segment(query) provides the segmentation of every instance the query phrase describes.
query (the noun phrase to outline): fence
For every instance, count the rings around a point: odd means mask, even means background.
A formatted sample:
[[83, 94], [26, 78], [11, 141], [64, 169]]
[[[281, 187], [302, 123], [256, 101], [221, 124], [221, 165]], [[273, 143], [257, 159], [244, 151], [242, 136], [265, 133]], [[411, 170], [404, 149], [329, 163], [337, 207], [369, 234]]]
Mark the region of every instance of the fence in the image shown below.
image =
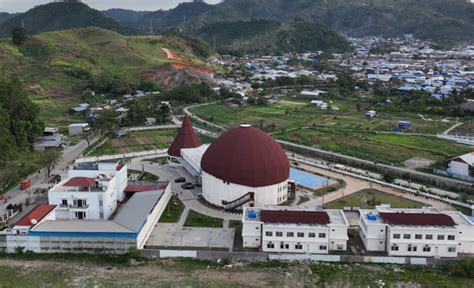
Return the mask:
[[94, 162], [108, 160], [116, 160], [126, 158], [135, 158], [140, 157], [144, 158], [151, 157], [156, 157], [158, 158], [163, 157], [167, 157], [167, 150], [163, 149], [161, 150], [154, 150], [138, 152], [127, 153], [123, 154], [109, 155], [90, 157], [80, 158], [76, 160], [76, 163], [90, 162]]
[[449, 177], [451, 177], [459, 179], [466, 181], [474, 182], [474, 177], [470, 176], [467, 176], [454, 173], [451, 173], [446, 170], [438, 169], [433, 169], [433, 173], [439, 174], [442, 175]]
[[241, 252], [194, 250], [178, 250], [156, 249], [144, 249], [140, 252], [144, 257], [151, 258], [191, 258], [203, 260], [207, 260], [230, 259], [239, 261], [302, 261], [325, 262], [354, 263], [368, 263], [391, 264], [431, 265], [449, 261], [455, 261], [459, 259], [455, 258], [448, 258], [438, 259], [434, 258], [412, 257], [373, 256], [338, 255], [297, 254], [276, 254], [260, 252]]
[[470, 145], [474, 145], [474, 137], [461, 135], [443, 134], [437, 134], [437, 137], [443, 139], [451, 141], [454, 141], [463, 144]]

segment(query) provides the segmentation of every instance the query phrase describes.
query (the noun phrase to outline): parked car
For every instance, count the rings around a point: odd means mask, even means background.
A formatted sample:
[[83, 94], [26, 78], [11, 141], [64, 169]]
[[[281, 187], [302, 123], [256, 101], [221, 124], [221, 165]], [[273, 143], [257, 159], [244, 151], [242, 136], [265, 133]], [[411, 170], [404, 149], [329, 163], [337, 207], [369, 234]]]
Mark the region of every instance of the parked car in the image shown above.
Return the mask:
[[186, 182], [186, 181], [185, 177], [181, 177], [176, 179], [175, 178], [175, 183], [182, 183]]
[[189, 182], [187, 183], [186, 183], [182, 185], [181, 186], [182, 189], [186, 190], [190, 190], [195, 188], [194, 184], [193, 184]]

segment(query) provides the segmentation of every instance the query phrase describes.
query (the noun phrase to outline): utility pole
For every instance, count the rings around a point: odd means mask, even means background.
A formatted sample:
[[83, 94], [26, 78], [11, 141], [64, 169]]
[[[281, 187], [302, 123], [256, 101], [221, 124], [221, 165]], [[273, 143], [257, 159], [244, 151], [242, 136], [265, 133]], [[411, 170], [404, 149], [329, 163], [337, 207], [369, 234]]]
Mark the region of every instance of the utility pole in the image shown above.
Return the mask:
[[213, 38], [213, 44], [215, 50], [216, 48], [216, 35], [214, 35]]

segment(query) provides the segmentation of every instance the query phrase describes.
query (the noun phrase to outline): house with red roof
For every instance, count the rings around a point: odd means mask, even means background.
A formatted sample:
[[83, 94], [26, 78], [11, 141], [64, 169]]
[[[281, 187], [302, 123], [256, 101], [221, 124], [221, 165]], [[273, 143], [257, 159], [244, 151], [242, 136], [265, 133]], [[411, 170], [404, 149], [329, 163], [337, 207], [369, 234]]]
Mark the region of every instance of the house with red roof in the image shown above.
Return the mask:
[[27, 231], [36, 225], [46, 220], [55, 220], [55, 215], [54, 210], [56, 206], [47, 204], [40, 204], [35, 207], [29, 212], [15, 223], [13, 230], [17, 230], [20, 234]]
[[279, 206], [268, 205], [261, 207], [245, 207], [243, 212], [242, 219], [243, 226], [242, 230], [243, 246], [249, 248], [257, 248], [264, 252], [302, 254], [328, 254], [332, 251], [345, 251], [347, 247], [348, 235], [347, 230], [349, 226], [348, 222], [342, 210], [330, 209], [323, 210], [317, 207]]
[[374, 251], [385, 252], [391, 256], [432, 257], [438, 258], [445, 257], [456, 257], [462, 253], [470, 254], [474, 252], [474, 224], [470, 218], [458, 211], [441, 211], [432, 207], [428, 207], [413, 209], [405, 209], [391, 208], [390, 205], [380, 205], [374, 210], [360, 209], [359, 235], [367, 251]]

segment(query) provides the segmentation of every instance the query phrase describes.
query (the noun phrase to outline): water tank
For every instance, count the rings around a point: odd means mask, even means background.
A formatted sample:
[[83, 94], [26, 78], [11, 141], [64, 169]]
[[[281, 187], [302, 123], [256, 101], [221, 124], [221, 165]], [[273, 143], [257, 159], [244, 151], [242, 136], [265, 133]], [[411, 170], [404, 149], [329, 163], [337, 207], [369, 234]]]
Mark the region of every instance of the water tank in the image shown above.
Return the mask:
[[370, 213], [367, 215], [367, 219], [370, 221], [377, 221], [377, 215], [373, 214], [374, 213]]
[[248, 211], [247, 215], [248, 219], [255, 219], [257, 216], [256, 212], [251, 210], [252, 211]]

